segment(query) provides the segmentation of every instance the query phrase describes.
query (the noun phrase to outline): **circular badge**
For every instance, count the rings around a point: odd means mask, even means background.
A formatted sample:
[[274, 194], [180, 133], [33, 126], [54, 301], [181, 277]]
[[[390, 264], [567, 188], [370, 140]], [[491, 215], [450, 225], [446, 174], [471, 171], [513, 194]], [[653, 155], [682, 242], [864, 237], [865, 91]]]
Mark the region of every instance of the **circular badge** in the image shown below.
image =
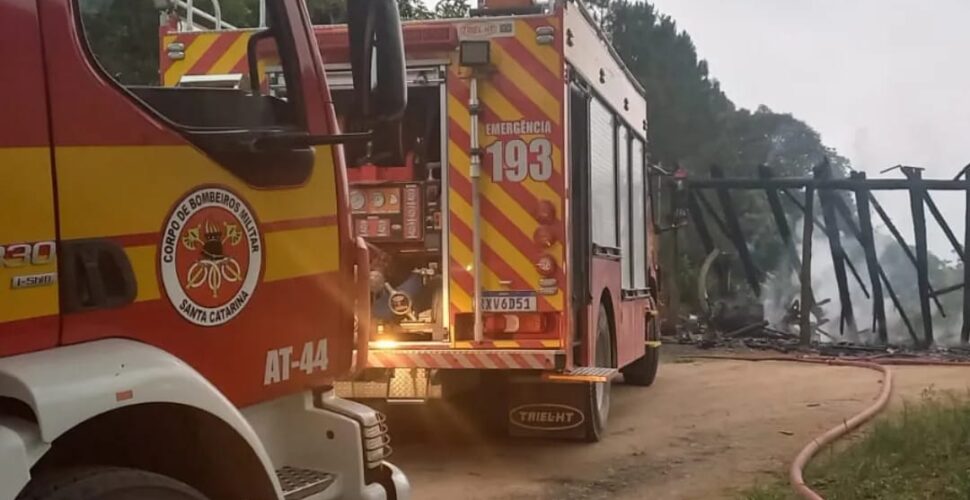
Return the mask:
[[263, 260], [263, 246], [257, 222], [250, 207], [233, 192], [220, 187], [206, 187], [189, 193], [176, 206], [164, 225], [160, 255], [160, 273], [165, 291], [173, 306], [185, 319], [199, 326], [215, 326], [224, 324], [236, 317], [248, 304], [258, 284]]
[[390, 296], [388, 300], [389, 308], [393, 314], [401, 316], [407, 315], [411, 310], [411, 298], [406, 294], [401, 292], [395, 291]]

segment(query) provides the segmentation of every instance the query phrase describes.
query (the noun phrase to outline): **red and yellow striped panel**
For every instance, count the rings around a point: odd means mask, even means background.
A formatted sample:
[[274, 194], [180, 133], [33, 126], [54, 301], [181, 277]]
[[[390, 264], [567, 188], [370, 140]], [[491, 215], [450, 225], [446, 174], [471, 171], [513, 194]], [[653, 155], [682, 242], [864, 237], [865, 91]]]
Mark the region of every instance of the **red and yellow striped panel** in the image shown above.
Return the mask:
[[[539, 311], [562, 311], [565, 305], [564, 248], [563, 244], [564, 182], [563, 162], [565, 86], [560, 19], [551, 15], [510, 21], [515, 31], [490, 38], [493, 70], [478, 79], [478, 95], [481, 107], [478, 135], [483, 155], [479, 183], [481, 205], [482, 285], [484, 291], [540, 291], [542, 278], [535, 263], [543, 254], [551, 256], [556, 264], [554, 293], [538, 294]], [[472, 182], [469, 174], [470, 154], [470, 73], [454, 61], [448, 79], [448, 112], [450, 299], [451, 314], [472, 312], [473, 291], [473, 239]], [[541, 202], [550, 202], [556, 211], [556, 221], [545, 226], [555, 235], [556, 241], [550, 248], [541, 248], [533, 238], [540, 225], [537, 214]], [[547, 44], [538, 44], [536, 29], [540, 27], [553, 27], [554, 40]]]
[[[211, 31], [170, 33], [162, 36], [160, 56], [161, 66], [161, 81], [164, 86], [176, 86], [184, 75], [245, 74], [248, 70], [247, 57], [247, 44], [253, 30], [232, 30], [230, 31]], [[169, 54], [170, 48], [176, 45], [181, 45], [184, 56], [180, 59], [173, 59]]]

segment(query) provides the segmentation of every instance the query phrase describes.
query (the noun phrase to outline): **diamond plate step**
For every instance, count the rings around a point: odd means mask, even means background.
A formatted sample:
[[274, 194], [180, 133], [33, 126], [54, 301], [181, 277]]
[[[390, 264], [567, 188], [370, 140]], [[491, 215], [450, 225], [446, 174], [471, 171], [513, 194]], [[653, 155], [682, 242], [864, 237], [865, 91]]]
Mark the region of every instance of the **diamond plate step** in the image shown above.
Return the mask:
[[600, 382], [608, 382], [617, 374], [619, 370], [615, 368], [597, 367], [577, 367], [569, 371], [559, 372], [546, 372], [542, 373], [542, 379], [550, 382], [573, 383]]
[[284, 466], [276, 471], [276, 473], [283, 491], [285, 500], [297, 500], [305, 498], [325, 490], [333, 484], [335, 480], [335, 476], [325, 472], [288, 466]]

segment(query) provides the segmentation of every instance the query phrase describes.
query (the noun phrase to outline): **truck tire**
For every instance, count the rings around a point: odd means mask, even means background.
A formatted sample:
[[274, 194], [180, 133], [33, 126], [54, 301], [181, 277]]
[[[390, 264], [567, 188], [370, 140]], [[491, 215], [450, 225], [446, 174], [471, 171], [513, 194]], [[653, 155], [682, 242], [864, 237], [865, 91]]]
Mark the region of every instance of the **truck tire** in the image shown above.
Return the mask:
[[80, 467], [60, 469], [36, 475], [22, 492], [18, 495], [17, 500], [206, 500], [206, 497], [186, 484], [162, 475], [134, 469], [98, 466], [100, 467]]
[[[588, 383], [581, 386], [587, 391], [589, 400], [589, 415], [584, 424], [586, 428], [586, 440], [590, 442], [597, 442], [604, 437], [610, 409], [610, 393], [611, 385], [608, 381], [603, 383]], [[612, 334], [611, 319], [605, 304], [601, 303], [597, 315], [597, 324], [595, 346], [594, 367], [613, 367], [612, 342]]]
[[[659, 367], [659, 348], [648, 346], [644, 355], [622, 369], [621, 370], [625, 383], [632, 385], [647, 387], [653, 384]], [[651, 331], [648, 337], [651, 340], [659, 338], [658, 325], [658, 321], [654, 319], [649, 321], [648, 327]]]

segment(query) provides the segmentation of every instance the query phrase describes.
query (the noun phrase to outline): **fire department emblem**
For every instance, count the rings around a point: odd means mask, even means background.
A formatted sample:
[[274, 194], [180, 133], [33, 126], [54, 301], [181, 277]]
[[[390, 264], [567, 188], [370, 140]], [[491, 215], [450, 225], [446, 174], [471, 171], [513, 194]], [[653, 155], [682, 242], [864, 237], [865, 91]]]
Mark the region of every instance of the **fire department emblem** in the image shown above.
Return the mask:
[[174, 307], [185, 319], [199, 326], [217, 326], [228, 322], [238, 315], [249, 302], [259, 281], [263, 257], [261, 236], [254, 216], [248, 205], [233, 192], [217, 187], [206, 187], [190, 193], [178, 203], [165, 223], [160, 254], [160, 272], [166, 294]]

